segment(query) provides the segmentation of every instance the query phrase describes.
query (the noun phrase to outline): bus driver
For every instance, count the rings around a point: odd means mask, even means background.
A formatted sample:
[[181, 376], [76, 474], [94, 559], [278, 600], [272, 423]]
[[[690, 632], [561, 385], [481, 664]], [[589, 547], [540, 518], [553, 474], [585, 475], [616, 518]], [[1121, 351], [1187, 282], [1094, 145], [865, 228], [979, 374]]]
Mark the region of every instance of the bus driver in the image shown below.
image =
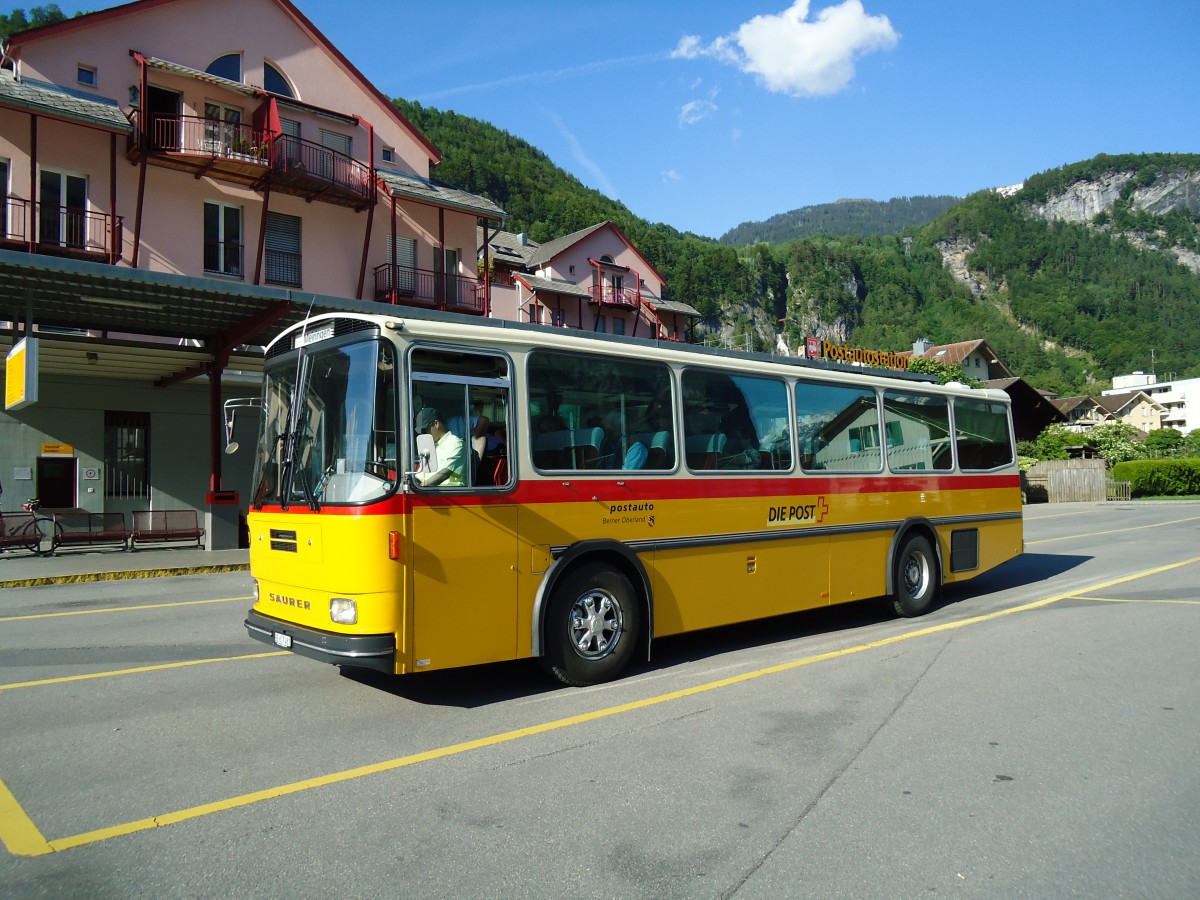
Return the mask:
[[435, 408], [425, 407], [418, 412], [415, 423], [416, 434], [429, 433], [434, 437], [436, 444], [436, 452], [439, 468], [435, 473], [417, 472], [416, 477], [417, 481], [424, 486], [432, 486], [442, 484], [446, 486], [463, 486], [465, 482], [465, 468], [466, 464], [465, 447], [463, 440], [448, 429]]

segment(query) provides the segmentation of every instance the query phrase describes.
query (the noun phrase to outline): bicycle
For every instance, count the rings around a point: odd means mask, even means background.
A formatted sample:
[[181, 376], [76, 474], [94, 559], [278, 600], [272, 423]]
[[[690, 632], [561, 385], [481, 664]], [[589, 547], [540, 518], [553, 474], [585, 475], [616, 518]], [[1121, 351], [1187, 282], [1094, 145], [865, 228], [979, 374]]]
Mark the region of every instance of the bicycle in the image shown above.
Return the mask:
[[56, 524], [50, 517], [37, 515], [37, 511], [40, 507], [40, 500], [32, 498], [20, 504], [24, 514], [16, 513], [0, 513], [0, 552], [7, 552], [13, 549], [26, 549], [38, 556], [53, 552]]

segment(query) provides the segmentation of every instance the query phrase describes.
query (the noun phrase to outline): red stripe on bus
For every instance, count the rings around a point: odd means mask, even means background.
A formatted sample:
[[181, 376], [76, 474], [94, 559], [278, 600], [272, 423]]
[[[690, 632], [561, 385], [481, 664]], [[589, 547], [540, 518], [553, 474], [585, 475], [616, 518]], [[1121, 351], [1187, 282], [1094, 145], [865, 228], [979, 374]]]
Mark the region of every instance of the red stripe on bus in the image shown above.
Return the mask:
[[[952, 492], [1019, 488], [1019, 475], [949, 475], [916, 477], [887, 475], [841, 477], [819, 476], [798, 477], [794, 476], [737, 478], [605, 478], [528, 480], [506, 493], [457, 493], [397, 494], [378, 503], [361, 506], [322, 506], [319, 514], [345, 516], [370, 515], [404, 515], [419, 507], [468, 507], [583, 502], [640, 502], [713, 498], [760, 497], [784, 497], [818, 495], [871, 494]], [[312, 515], [311, 511], [305, 504], [292, 504], [287, 514]], [[277, 505], [264, 505], [262, 512], [283, 513]]]

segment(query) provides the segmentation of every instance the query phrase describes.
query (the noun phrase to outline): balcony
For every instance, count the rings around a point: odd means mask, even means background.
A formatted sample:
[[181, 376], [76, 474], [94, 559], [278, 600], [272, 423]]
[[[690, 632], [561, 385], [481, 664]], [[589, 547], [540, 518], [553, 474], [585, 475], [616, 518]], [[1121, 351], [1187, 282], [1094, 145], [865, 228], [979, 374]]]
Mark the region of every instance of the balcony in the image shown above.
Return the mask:
[[477, 279], [392, 264], [384, 264], [374, 268], [375, 299], [382, 302], [469, 314], [486, 315], [484, 284]]
[[271, 190], [362, 210], [375, 202], [374, 176], [370, 166], [322, 145], [284, 134], [274, 134], [239, 123], [194, 116], [152, 115], [147, 130], [140, 127], [139, 112], [133, 113], [134, 129], [127, 154], [134, 159], [146, 155], [153, 164], [249, 186], [257, 190], [269, 185]]
[[636, 289], [628, 288], [618, 288], [599, 286], [592, 286], [590, 290], [591, 296], [588, 304], [606, 307], [615, 307], [625, 309], [637, 309], [640, 305], [640, 295]]
[[14, 197], [0, 197], [0, 248], [113, 264], [121, 257], [123, 217], [90, 210], [34, 202]]

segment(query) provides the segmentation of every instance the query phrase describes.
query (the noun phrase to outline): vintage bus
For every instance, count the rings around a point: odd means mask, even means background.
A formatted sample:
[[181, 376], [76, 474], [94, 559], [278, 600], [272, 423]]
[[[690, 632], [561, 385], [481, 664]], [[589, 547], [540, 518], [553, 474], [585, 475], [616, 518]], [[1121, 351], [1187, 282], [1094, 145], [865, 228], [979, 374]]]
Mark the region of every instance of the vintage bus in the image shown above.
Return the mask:
[[244, 624], [253, 638], [328, 663], [398, 674], [533, 657], [565, 684], [586, 685], [613, 678], [634, 658], [647, 659], [654, 638], [867, 598], [888, 597], [899, 615], [915, 616], [931, 608], [942, 585], [967, 580], [1023, 552], [1021, 495], [1008, 399], [1004, 393], [831, 363], [754, 355], [538, 326], [413, 313], [402, 316], [334, 314], [313, 317], [285, 331], [267, 347], [260, 434], [248, 521], [255, 601]]

